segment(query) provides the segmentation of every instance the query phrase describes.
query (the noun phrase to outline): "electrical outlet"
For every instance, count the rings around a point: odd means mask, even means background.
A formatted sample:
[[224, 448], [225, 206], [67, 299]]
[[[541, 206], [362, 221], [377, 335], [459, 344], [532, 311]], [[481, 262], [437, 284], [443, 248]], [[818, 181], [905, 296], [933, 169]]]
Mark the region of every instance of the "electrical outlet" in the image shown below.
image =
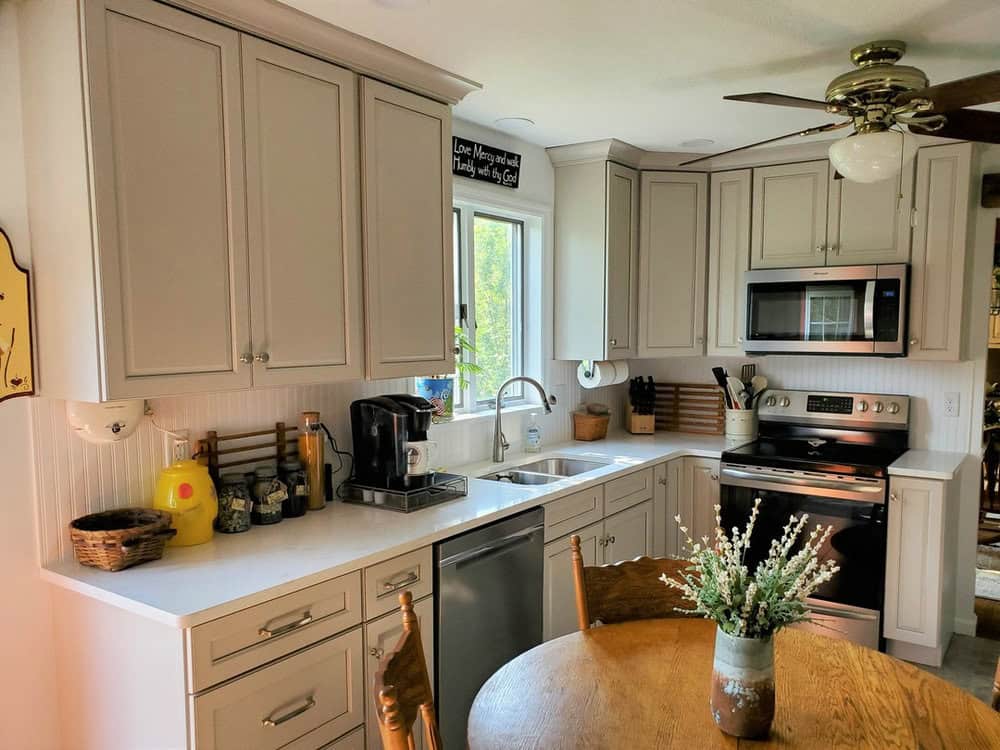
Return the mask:
[[959, 416], [960, 412], [960, 393], [956, 392], [944, 392], [943, 408], [943, 412], [945, 416], [954, 418]]
[[164, 432], [163, 434], [164, 465], [168, 466], [179, 460], [190, 459], [192, 455], [192, 451], [190, 446], [189, 431], [186, 429], [177, 429], [170, 433]]

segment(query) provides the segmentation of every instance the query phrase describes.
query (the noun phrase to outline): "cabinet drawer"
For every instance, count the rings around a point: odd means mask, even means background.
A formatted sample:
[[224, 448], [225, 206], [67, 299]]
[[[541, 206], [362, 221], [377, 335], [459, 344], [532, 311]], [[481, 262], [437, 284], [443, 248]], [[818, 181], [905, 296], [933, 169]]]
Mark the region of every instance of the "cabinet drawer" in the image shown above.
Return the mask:
[[341, 737], [337, 738], [328, 725], [324, 725], [285, 746], [280, 750], [365, 750], [365, 731], [362, 726]]
[[544, 505], [544, 537], [546, 543], [600, 520], [603, 516], [604, 486], [598, 486], [593, 488], [579, 492], [555, 500]]
[[358, 627], [218, 688], [191, 698], [195, 743], [198, 750], [273, 750], [283, 747], [320, 727], [326, 727], [328, 736], [337, 737], [363, 722], [363, 694], [362, 629]]
[[653, 468], [648, 468], [627, 475], [604, 484], [604, 514], [609, 515], [623, 509], [637, 504], [651, 498], [653, 494]]
[[335, 634], [361, 622], [361, 573], [355, 572], [191, 628], [188, 648], [189, 670], [189, 692], [197, 692]]
[[433, 557], [431, 547], [426, 547], [365, 568], [364, 573], [364, 586], [365, 618], [369, 620], [398, 608], [398, 594], [409, 589], [415, 601], [433, 592]]

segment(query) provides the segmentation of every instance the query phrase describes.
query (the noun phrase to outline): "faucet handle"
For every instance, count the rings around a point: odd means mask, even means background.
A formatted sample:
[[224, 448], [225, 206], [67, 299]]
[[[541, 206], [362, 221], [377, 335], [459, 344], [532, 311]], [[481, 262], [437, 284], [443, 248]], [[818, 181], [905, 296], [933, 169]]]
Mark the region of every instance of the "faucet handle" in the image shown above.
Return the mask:
[[510, 445], [505, 436], [501, 430], [500, 435], [500, 442], [504, 450], [510, 449]]

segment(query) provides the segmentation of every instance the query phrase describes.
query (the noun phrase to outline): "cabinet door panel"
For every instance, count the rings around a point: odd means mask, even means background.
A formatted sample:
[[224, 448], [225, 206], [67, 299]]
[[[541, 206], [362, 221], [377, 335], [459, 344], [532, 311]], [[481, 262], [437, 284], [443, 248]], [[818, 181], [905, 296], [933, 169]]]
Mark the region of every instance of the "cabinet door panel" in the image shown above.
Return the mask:
[[705, 319], [707, 178], [705, 174], [644, 172], [642, 176], [641, 211], [639, 305], [639, 357], [686, 356], [702, 354], [704, 350]]
[[742, 355], [745, 324], [745, 295], [744, 274], [749, 267], [750, 249], [750, 222], [752, 170], [740, 170], [711, 175], [710, 221], [709, 234], [708, 338], [707, 347], [709, 354], [735, 356]]
[[248, 36], [242, 36], [249, 230], [253, 352], [267, 352], [269, 361], [254, 364], [254, 383], [260, 385], [307, 383], [361, 377], [361, 249], [360, 245], [356, 83], [352, 72]]
[[694, 458], [685, 458], [683, 491], [680, 499], [682, 523], [688, 527], [688, 532], [693, 540], [700, 542], [703, 536], [708, 536], [710, 540], [714, 538], [715, 518], [715, 505], [719, 503], [720, 494], [719, 479], [719, 461], [714, 459]]
[[109, 397], [120, 398], [249, 386], [252, 369], [237, 360], [249, 337], [239, 36], [232, 30], [156, 3], [114, 0], [104, 10], [96, 3], [86, 5], [98, 238]]
[[653, 556], [653, 540], [654, 512], [652, 499], [640, 504], [605, 519], [604, 526], [606, 544], [604, 550], [604, 564], [610, 564], [633, 559], [640, 556]]
[[[365, 629], [365, 685], [371, 686], [384, 653], [393, 649], [403, 633], [401, 616], [397, 610], [366, 624]], [[433, 688], [434, 682], [434, 616], [433, 597], [429, 596], [414, 603], [413, 609], [418, 621], [425, 659]], [[382, 750], [382, 746], [374, 702], [370, 700], [365, 700], [367, 747], [371, 750]], [[416, 750], [424, 750], [424, 727], [419, 715], [413, 729]]]
[[375, 379], [450, 373], [454, 371], [454, 333], [452, 235], [451, 119], [450, 107], [369, 79], [362, 79], [362, 157], [368, 376]]
[[[568, 536], [545, 545], [544, 574], [543, 632], [545, 641], [577, 630], [577, 616], [574, 580], [571, 559], [570, 542]], [[599, 565], [603, 563], [603, 551], [597, 542], [603, 535], [603, 522], [598, 522], [576, 532], [581, 537], [581, 549], [585, 566]]]
[[831, 169], [829, 188], [828, 242], [827, 264], [832, 266], [884, 263], [907, 263], [910, 257], [910, 215], [913, 199], [914, 166], [911, 161], [898, 178], [872, 183], [857, 183], [845, 179], [835, 180]]
[[607, 257], [606, 265], [607, 283], [607, 359], [633, 357], [636, 353], [636, 288], [638, 255], [637, 250], [638, 173], [634, 170], [612, 163], [608, 163], [607, 176], [607, 221], [606, 225]]
[[753, 197], [751, 259], [751, 268], [820, 266], [825, 264], [829, 163], [824, 160], [805, 163], [764, 167], [753, 170]]
[[924, 148], [918, 152], [913, 239], [908, 356], [915, 359], [960, 360], [961, 350], [964, 277], [972, 144], [962, 143]]

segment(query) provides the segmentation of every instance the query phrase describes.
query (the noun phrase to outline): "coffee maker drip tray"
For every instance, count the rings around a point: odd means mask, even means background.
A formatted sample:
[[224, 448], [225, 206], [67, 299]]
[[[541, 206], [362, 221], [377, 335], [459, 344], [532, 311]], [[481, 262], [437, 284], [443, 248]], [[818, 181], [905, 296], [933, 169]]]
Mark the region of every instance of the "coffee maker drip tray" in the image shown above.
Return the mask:
[[347, 502], [406, 513], [462, 497], [467, 494], [467, 477], [440, 472], [435, 474], [421, 487], [405, 490], [389, 489], [361, 484], [349, 481], [343, 484], [343, 500]]

